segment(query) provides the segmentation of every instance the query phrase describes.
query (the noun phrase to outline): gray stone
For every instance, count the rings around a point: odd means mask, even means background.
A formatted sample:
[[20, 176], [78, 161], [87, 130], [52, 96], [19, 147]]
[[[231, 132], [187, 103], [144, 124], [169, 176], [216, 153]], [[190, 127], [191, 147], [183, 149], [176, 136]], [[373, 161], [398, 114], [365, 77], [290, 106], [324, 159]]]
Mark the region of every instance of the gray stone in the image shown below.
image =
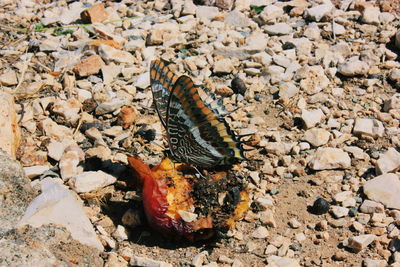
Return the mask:
[[331, 206], [331, 211], [335, 218], [341, 218], [347, 216], [349, 212], [349, 209], [344, 207], [338, 206]]
[[384, 106], [384, 111], [387, 112], [391, 110], [392, 109], [399, 109], [400, 111], [400, 93], [396, 93], [387, 100], [385, 101]]
[[383, 204], [387, 208], [400, 209], [400, 181], [398, 175], [390, 173], [386, 173], [388, 174], [383, 174], [377, 177], [366, 182], [363, 187], [364, 192], [368, 198], [372, 200]]

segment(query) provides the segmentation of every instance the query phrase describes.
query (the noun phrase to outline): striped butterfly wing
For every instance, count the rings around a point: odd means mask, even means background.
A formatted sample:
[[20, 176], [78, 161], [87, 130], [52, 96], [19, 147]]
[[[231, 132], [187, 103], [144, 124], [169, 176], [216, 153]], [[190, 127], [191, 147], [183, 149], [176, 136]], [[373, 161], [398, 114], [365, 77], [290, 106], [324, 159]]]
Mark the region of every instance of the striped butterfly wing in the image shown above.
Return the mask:
[[221, 164], [226, 164], [230, 163], [232, 159], [245, 159], [240, 144], [235, 135], [230, 129], [227, 123], [221, 116], [226, 111], [218, 106], [212, 107], [218, 103], [213, 99], [207, 103], [200, 95], [203, 91], [198, 90], [198, 87], [194, 86], [193, 82], [188, 76], [180, 76], [173, 87], [168, 103], [167, 116], [167, 128], [171, 151], [174, 157], [180, 161], [195, 164], [199, 166], [208, 167]]
[[156, 60], [151, 62], [150, 71], [150, 76], [151, 88], [153, 96], [153, 101], [154, 103], [161, 122], [166, 129], [166, 120], [168, 100], [170, 96], [170, 93], [173, 87], [178, 78], [178, 77], [171, 72], [167, 66], [164, 61]]

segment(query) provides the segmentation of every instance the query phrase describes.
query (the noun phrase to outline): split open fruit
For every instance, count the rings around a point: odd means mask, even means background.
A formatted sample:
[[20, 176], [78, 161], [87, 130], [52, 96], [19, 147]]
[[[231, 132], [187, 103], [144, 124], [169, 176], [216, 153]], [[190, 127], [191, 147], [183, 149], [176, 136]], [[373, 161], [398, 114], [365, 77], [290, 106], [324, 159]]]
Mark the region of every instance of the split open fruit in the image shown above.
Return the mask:
[[129, 157], [129, 162], [142, 187], [142, 196], [144, 209], [149, 225], [154, 229], [166, 236], [173, 237], [183, 237], [191, 241], [208, 239], [213, 236], [215, 232], [232, 228], [237, 220], [243, 218], [249, 206], [249, 195], [244, 189], [244, 184], [230, 171], [224, 171], [198, 178], [193, 173], [193, 169], [187, 165], [173, 163], [169, 158], [165, 158], [161, 163], [152, 168], [136, 157]]

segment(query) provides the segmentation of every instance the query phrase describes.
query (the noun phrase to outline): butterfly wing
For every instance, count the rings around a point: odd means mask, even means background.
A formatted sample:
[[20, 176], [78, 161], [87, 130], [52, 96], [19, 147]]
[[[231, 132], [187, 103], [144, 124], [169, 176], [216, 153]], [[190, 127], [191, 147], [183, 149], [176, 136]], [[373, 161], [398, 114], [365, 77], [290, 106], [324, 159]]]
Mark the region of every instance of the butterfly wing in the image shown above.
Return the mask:
[[178, 77], [171, 72], [164, 61], [155, 60], [151, 62], [150, 71], [150, 76], [151, 88], [153, 96], [153, 100], [155, 105], [156, 110], [159, 116], [161, 122], [166, 129], [166, 119], [168, 100], [170, 96], [170, 93]]
[[[173, 87], [168, 103], [167, 116], [167, 126], [171, 150], [174, 156], [179, 160], [201, 166], [209, 167], [215, 165], [228, 163], [232, 158], [245, 159], [240, 144], [224, 119], [210, 106], [215, 101], [204, 102], [192, 80], [186, 76], [180, 76]], [[220, 109], [222, 115], [224, 110]]]

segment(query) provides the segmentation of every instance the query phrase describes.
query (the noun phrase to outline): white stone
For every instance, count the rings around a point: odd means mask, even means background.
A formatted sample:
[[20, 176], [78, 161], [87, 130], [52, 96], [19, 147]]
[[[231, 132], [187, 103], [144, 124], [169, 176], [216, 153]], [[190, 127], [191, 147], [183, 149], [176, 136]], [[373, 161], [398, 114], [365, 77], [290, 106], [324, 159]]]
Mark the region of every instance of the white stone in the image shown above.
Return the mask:
[[262, 226], [257, 227], [253, 232], [252, 235], [253, 238], [261, 239], [264, 239], [268, 237], [269, 235], [269, 233], [266, 227]]
[[323, 147], [325, 148], [318, 148], [314, 155], [312, 156], [310, 162], [309, 160], [309, 165], [311, 169], [316, 170], [340, 169], [346, 169], [351, 167], [351, 160], [348, 154], [341, 149], [337, 148]]
[[113, 62], [107, 65], [103, 65], [101, 68], [103, 78], [103, 82], [106, 86], [107, 85], [111, 84], [116, 77], [121, 73], [121, 67], [116, 65]]
[[161, 261], [154, 260], [149, 258], [137, 256], [133, 256], [129, 262], [130, 266], [152, 267], [173, 267], [173, 265], [172, 264]]
[[79, 146], [75, 145], [71, 145], [65, 149], [63, 154], [59, 162], [60, 173], [62, 178], [62, 179], [67, 180], [82, 172], [83, 168], [79, 165], [80, 162], [84, 160], [85, 155], [81, 148]]
[[287, 257], [281, 257], [273, 255], [267, 258], [268, 265], [266, 266], [277, 267], [300, 267], [300, 265], [296, 259], [294, 259]]
[[384, 106], [384, 111], [387, 112], [391, 110], [392, 109], [400, 109], [400, 93], [396, 93], [387, 100], [385, 101]]
[[380, 213], [384, 212], [384, 206], [380, 203], [366, 199], [362, 204], [360, 207], [360, 211], [364, 213], [370, 214], [375, 213]]
[[260, 18], [264, 21], [264, 23], [274, 22], [276, 19], [281, 17], [284, 13], [283, 8], [279, 6], [273, 5], [267, 5], [260, 14]]
[[121, 242], [125, 240], [128, 240], [128, 236], [127, 231], [124, 226], [120, 225], [118, 225], [116, 229], [112, 234], [113, 237], [119, 242]]
[[315, 147], [321, 146], [327, 144], [329, 140], [330, 136], [330, 133], [324, 129], [318, 128], [314, 128], [307, 130], [304, 134], [303, 140], [304, 140], [308, 142]]
[[331, 206], [331, 211], [335, 218], [341, 218], [347, 216], [349, 212], [349, 209], [345, 207], [337, 206]]
[[59, 125], [51, 119], [49, 118], [44, 119], [46, 120], [41, 121], [38, 125], [40, 129], [44, 132], [46, 136], [54, 139], [55, 140], [60, 141], [68, 137], [72, 139], [72, 129], [64, 126], [63, 125]]
[[354, 146], [347, 146], [343, 147], [343, 150], [352, 154], [355, 159], [367, 159], [368, 157], [368, 156], [361, 148]]
[[377, 160], [375, 165], [377, 174], [382, 174], [390, 172], [395, 172], [399, 170], [400, 168], [400, 154], [395, 148], [391, 147], [382, 155], [381, 155], [379, 159]]
[[203, 265], [206, 261], [209, 254], [207, 251], [202, 251], [193, 257], [191, 264], [195, 267], [199, 267]]
[[249, 25], [249, 21], [248, 16], [247, 18], [245, 14], [236, 10], [233, 10], [226, 15], [224, 19], [225, 24], [228, 25], [236, 27], [246, 27]]
[[127, 103], [128, 102], [124, 99], [114, 98], [113, 99], [107, 102], [103, 102], [98, 105], [95, 111], [95, 114], [98, 115], [102, 115], [104, 114], [113, 112], [121, 107]]
[[376, 239], [376, 235], [371, 234], [367, 234], [365, 235], [356, 236], [350, 237], [347, 241], [347, 242], [346, 246], [352, 249], [357, 252], [358, 252], [364, 249]]
[[293, 218], [289, 220], [289, 224], [292, 228], [296, 229], [300, 227], [301, 227], [301, 223], [299, 222], [294, 218]]
[[336, 202], [342, 202], [347, 199], [351, 197], [352, 195], [352, 191], [344, 191], [340, 192], [334, 195], [333, 198]]
[[80, 117], [78, 113], [80, 112], [82, 105], [78, 100], [74, 98], [67, 99], [69, 100], [56, 99], [54, 102], [52, 109], [53, 112], [64, 117], [69, 123], [74, 124], [77, 122]]
[[0, 84], [5, 86], [9, 86], [16, 85], [18, 82], [16, 72], [12, 70], [7, 70], [7, 71], [0, 75]]
[[39, 182], [42, 184], [42, 193], [33, 200], [28, 207], [22, 219], [18, 224], [18, 227], [24, 225], [28, 224], [34, 227], [39, 227], [43, 225], [52, 223], [64, 226], [71, 234], [72, 238], [84, 244], [98, 249], [102, 251], [103, 247], [96, 234], [91, 223], [85, 214], [81, 200], [77, 195], [63, 186], [52, 178], [46, 178]]
[[355, 124], [353, 129], [353, 133], [356, 134], [364, 135], [374, 137], [372, 138], [382, 137], [384, 133], [384, 129], [383, 125], [381, 121], [375, 119], [359, 118], [355, 120]]
[[197, 6], [196, 13], [196, 17], [200, 19], [205, 19], [212, 20], [219, 15], [219, 11], [217, 7], [203, 6]]
[[149, 72], [145, 72], [145, 73], [140, 74], [137, 78], [136, 83], [135, 81], [134, 85], [139, 88], [144, 89], [150, 86], [150, 77]]
[[324, 118], [324, 114], [321, 109], [311, 110], [311, 111], [304, 109], [302, 109], [302, 112], [301, 117], [304, 122], [306, 130], [307, 129], [309, 129], [315, 126], [319, 123], [320, 123], [323, 118]]
[[334, 7], [331, 3], [327, 4], [323, 4], [319, 5], [306, 9], [305, 13], [306, 17], [307, 17], [315, 21], [320, 21], [322, 18], [330, 13]]
[[23, 169], [25, 173], [26, 177], [30, 178], [30, 179], [38, 176], [42, 174], [46, 171], [50, 169], [50, 167], [46, 165], [38, 165], [34, 166], [24, 167]]
[[193, 2], [192, 0], [184, 0], [184, 2], [182, 12], [181, 14], [184, 15], [195, 15], [196, 13], [197, 7]]
[[286, 23], [278, 23], [271, 25], [266, 25], [264, 28], [265, 32], [271, 35], [285, 35], [291, 33], [293, 30], [291, 26]]
[[378, 6], [367, 6], [363, 11], [361, 19], [362, 22], [370, 24], [379, 25], [380, 23], [379, 14], [380, 16], [380, 10]]
[[102, 188], [111, 184], [115, 183], [116, 179], [115, 177], [104, 172], [100, 170], [98, 171], [90, 171], [81, 173], [73, 177], [69, 180], [69, 184], [73, 190], [79, 193], [83, 193], [93, 191]]
[[227, 58], [225, 58], [220, 60], [219, 60], [214, 63], [214, 65], [213, 72], [217, 74], [226, 73], [231, 73], [234, 69], [234, 68], [233, 64], [231, 60]]
[[290, 82], [286, 82], [280, 85], [279, 86], [279, 97], [282, 98], [291, 98], [297, 94], [298, 94], [299, 90], [299, 89], [294, 83]]
[[338, 65], [338, 72], [343, 75], [346, 76], [350, 76], [363, 75], [367, 74], [369, 69], [369, 64], [368, 66], [367, 62], [359, 60], [351, 60], [353, 61], [348, 61], [344, 63]]
[[366, 182], [363, 187], [364, 192], [368, 198], [372, 200], [383, 204], [387, 208], [400, 209], [400, 181], [398, 175], [390, 173], [386, 173], [388, 174], [383, 174], [377, 177]]
[[183, 210], [179, 210], [177, 211], [178, 213], [185, 222], [193, 222], [197, 220], [198, 216], [196, 213], [190, 212]]
[[108, 61], [113, 61], [117, 63], [123, 63], [133, 65], [135, 62], [135, 57], [130, 53], [129, 52], [120, 50], [107, 45], [101, 44], [99, 47], [99, 54], [102, 58], [103, 60]]

